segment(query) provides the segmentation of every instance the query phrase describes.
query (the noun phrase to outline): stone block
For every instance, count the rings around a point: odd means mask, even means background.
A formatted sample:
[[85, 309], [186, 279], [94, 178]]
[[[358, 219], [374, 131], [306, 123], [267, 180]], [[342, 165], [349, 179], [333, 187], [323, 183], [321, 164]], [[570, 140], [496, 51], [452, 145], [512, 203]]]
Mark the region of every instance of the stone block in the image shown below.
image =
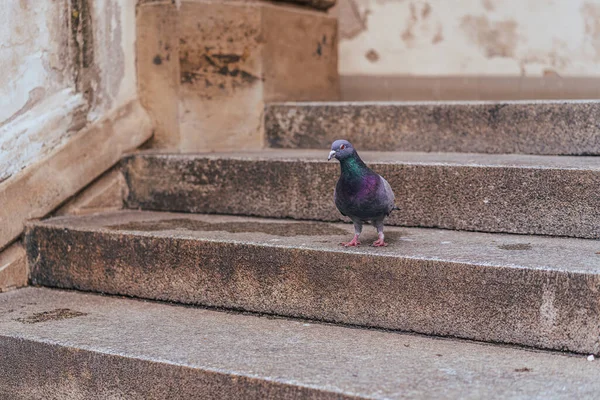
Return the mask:
[[229, 2], [183, 1], [179, 4], [149, 3], [139, 5], [137, 24], [140, 30], [138, 45], [138, 62], [140, 95], [157, 126], [153, 147], [185, 151], [240, 149], [259, 149], [264, 147], [263, 120], [265, 102], [275, 101], [334, 100], [339, 99], [339, 83], [337, 69], [337, 20], [322, 13], [290, 6], [275, 5], [261, 2]]
[[123, 208], [123, 200], [126, 196], [126, 187], [123, 175], [118, 168], [113, 168], [104, 174], [99, 178], [70, 200], [53, 214], [54, 216], [69, 215], [80, 215], [98, 212], [102, 212], [114, 210], [118, 210]]
[[351, 249], [340, 247], [339, 243], [352, 237], [353, 225], [226, 216], [128, 211], [78, 217], [65, 217], [33, 223], [27, 232], [26, 241], [32, 284], [129, 296], [147, 299], [240, 310], [403, 331], [596, 354], [600, 351], [598, 336], [600, 328], [600, 266], [597, 242], [589, 240], [391, 227], [387, 228], [388, 248], [376, 248], [366, 245], [377, 237], [374, 228], [365, 227], [362, 247]]
[[123, 154], [137, 148], [152, 136], [152, 126], [147, 114], [137, 100], [126, 104], [82, 129], [48, 155], [0, 184], [0, 250], [21, 235], [24, 224], [29, 219], [42, 218], [57, 208], [65, 201], [80, 191], [104, 172], [116, 164]]
[[[396, 203], [401, 210], [391, 213], [385, 224], [477, 231], [560, 236], [600, 239], [600, 198], [597, 194], [600, 183], [600, 157], [465, 154], [461, 153], [358, 152], [368, 165], [387, 179], [395, 193]], [[127, 207], [151, 210], [248, 215], [268, 217], [333, 221], [343, 219], [333, 202], [333, 191], [339, 175], [338, 161], [327, 161], [328, 147], [322, 150], [273, 150], [182, 155], [142, 153], [124, 159], [125, 176], [129, 187]]]
[[594, 399], [600, 390], [597, 362], [587, 362], [586, 357], [454, 340], [444, 340], [416, 335], [358, 329], [280, 318], [263, 318], [255, 316], [88, 294], [36, 288], [28, 288], [0, 296], [0, 307], [11, 312], [0, 313], [0, 391], [5, 399], [72, 399], [101, 400], [110, 399], [219, 400], [224, 399], [275, 400], [440, 399]]
[[10, 246], [0, 253], [0, 292], [4, 292], [10, 290], [26, 286], [28, 282], [28, 275], [25, 250], [20, 242], [17, 242]]
[[354, 103], [342, 102], [269, 104], [265, 111], [265, 128], [267, 141], [270, 147], [284, 148], [327, 149], [335, 139], [347, 139], [361, 150], [484, 153], [521, 153], [543, 155], [600, 155], [600, 125], [596, 123], [600, 117], [600, 101], [563, 101], [447, 102], [384, 102]]

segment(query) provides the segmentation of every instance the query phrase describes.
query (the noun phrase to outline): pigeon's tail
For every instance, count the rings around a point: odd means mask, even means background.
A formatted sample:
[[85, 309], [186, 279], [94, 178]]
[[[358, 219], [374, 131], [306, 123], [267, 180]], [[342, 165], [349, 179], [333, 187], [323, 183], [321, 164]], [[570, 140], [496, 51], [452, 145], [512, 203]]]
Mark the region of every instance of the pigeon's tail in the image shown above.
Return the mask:
[[394, 205], [392, 209], [389, 211], [387, 215], [389, 216], [390, 213], [397, 210], [400, 210], [400, 208]]

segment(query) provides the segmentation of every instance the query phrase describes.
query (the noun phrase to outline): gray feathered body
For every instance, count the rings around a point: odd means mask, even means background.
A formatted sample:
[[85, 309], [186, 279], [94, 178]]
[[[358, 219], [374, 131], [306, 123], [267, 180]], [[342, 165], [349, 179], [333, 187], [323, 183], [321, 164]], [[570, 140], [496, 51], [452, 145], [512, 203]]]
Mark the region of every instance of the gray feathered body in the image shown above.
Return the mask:
[[341, 174], [336, 186], [334, 194], [334, 200], [337, 208], [344, 215], [350, 217], [353, 221], [368, 222], [382, 221], [392, 210], [396, 209], [394, 202], [394, 194], [388, 182], [382, 177], [366, 166], [355, 152], [353, 156], [341, 161]]

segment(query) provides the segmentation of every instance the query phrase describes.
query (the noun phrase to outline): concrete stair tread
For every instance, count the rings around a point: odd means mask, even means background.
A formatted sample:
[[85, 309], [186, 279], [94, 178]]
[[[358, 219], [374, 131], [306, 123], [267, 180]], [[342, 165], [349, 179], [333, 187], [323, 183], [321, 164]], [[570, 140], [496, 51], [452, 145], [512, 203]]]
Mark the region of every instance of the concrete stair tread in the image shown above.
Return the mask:
[[[446, 152], [420, 152], [398, 151], [362, 151], [358, 149], [359, 154], [366, 163], [375, 163], [417, 165], [439, 165], [477, 167], [503, 167], [549, 169], [600, 170], [600, 157], [592, 156], [567, 156], [545, 155], [511, 154], [462, 153]], [[334, 164], [334, 161], [327, 161], [329, 146], [322, 149], [269, 149], [257, 151], [242, 151], [199, 153], [173, 153], [154, 150], [140, 151], [128, 157], [161, 157], [175, 159], [196, 159], [201, 158], [214, 160], [223, 159], [228, 159], [258, 161], [294, 161], [313, 162]]]
[[280, 247], [290, 247], [329, 252], [341, 252], [360, 255], [371, 255], [466, 263], [498, 267], [528, 268], [600, 275], [600, 244], [594, 240], [524, 235], [499, 234], [390, 226], [385, 228], [386, 240], [390, 245], [384, 248], [373, 248], [368, 245], [377, 239], [375, 228], [366, 226], [361, 237], [362, 245], [357, 248], [345, 248], [338, 243], [353, 236], [352, 224], [284, 220], [235, 216], [125, 210], [84, 216], [59, 217], [37, 222], [30, 225], [82, 231], [199, 239], [203, 240]]
[[[364, 398], [592, 398], [600, 389], [598, 362], [588, 362], [586, 357], [526, 350], [517, 348], [378, 331], [355, 329], [297, 321], [228, 313], [135, 300], [37, 288], [27, 288], [0, 295], [0, 388], [3, 394], [16, 398], [42, 398], [50, 392], [57, 397], [76, 394], [82, 398], [275, 398], [279, 399], [308, 398], [322, 399]], [[35, 385], [23, 382], [24, 375]]]
[[600, 127], [596, 122], [600, 113], [600, 102], [595, 100], [585, 101], [556, 101], [445, 102], [308, 102], [267, 104], [265, 111], [265, 128], [267, 145], [274, 148], [323, 148], [337, 138], [348, 139], [363, 150], [394, 150], [505, 153], [581, 155], [590, 154], [600, 154]]
[[[130, 211], [78, 217], [61, 217], [30, 224], [25, 236], [33, 284], [249, 311], [374, 327], [586, 353], [599, 353], [600, 310], [598, 306], [600, 289], [600, 248], [597, 241], [576, 239], [447, 231], [442, 230], [392, 227], [387, 229], [388, 247], [347, 249], [337, 244], [351, 236], [352, 225], [317, 222], [261, 219], [245, 217]], [[375, 231], [366, 227], [362, 238], [364, 245], [375, 239]]]
[[[600, 183], [600, 157], [507, 155], [456, 153], [361, 152], [361, 156], [373, 169], [384, 176], [394, 190], [400, 211], [392, 213], [386, 222], [391, 225], [430, 227], [459, 230], [576, 237], [600, 239], [600, 198], [597, 194]], [[188, 154], [140, 153], [126, 157], [122, 164], [129, 190], [126, 202], [127, 207], [151, 210], [246, 215], [266, 217], [334, 221], [342, 219], [331, 198], [339, 175], [337, 161], [327, 161], [328, 147], [320, 150], [274, 150], [255, 152]]]

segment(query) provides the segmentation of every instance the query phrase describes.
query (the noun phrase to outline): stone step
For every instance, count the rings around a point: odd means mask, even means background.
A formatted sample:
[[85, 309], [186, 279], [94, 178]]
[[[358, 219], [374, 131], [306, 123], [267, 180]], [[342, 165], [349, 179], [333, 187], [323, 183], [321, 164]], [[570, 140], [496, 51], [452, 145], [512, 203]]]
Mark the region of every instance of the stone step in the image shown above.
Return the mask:
[[[401, 210], [392, 213], [387, 224], [491, 232], [564, 236], [586, 238], [600, 238], [600, 157], [584, 157], [442, 153], [359, 152], [365, 161], [388, 180], [395, 192], [397, 204]], [[328, 147], [321, 150], [274, 150], [244, 153], [170, 154], [144, 153], [132, 155], [124, 159], [123, 168], [129, 188], [127, 207], [153, 210], [204, 213], [215, 213], [332, 221], [342, 218], [333, 204], [333, 191], [339, 175], [338, 161], [326, 161]]]
[[461, 232], [427, 229], [390, 228], [386, 238], [390, 244], [385, 248], [372, 248], [365, 244], [377, 238], [374, 229], [365, 229], [362, 246], [357, 249], [342, 248], [338, 243], [352, 237], [352, 225], [263, 219], [243, 217], [128, 211], [78, 217], [59, 217], [30, 225], [25, 236], [32, 284], [279, 315], [361, 326], [381, 328], [585, 353], [600, 353], [600, 243], [591, 240]]
[[360, 149], [384, 151], [459, 152], [490, 153], [518, 153], [552, 155], [600, 155], [600, 102], [595, 101], [516, 101], [494, 102], [312, 102], [267, 104], [265, 112], [266, 145], [276, 148], [327, 149], [335, 139], [347, 139]]
[[299, 321], [228, 313], [142, 301], [38, 288], [26, 288], [0, 295], [0, 388], [3, 398], [18, 399], [251, 399], [398, 399], [403, 398], [472, 399], [476, 398], [497, 399], [556, 399], [595, 398], [600, 390], [600, 367], [596, 361], [587, 361], [585, 357], [453, 340], [438, 339], [406, 334], [347, 328]]

